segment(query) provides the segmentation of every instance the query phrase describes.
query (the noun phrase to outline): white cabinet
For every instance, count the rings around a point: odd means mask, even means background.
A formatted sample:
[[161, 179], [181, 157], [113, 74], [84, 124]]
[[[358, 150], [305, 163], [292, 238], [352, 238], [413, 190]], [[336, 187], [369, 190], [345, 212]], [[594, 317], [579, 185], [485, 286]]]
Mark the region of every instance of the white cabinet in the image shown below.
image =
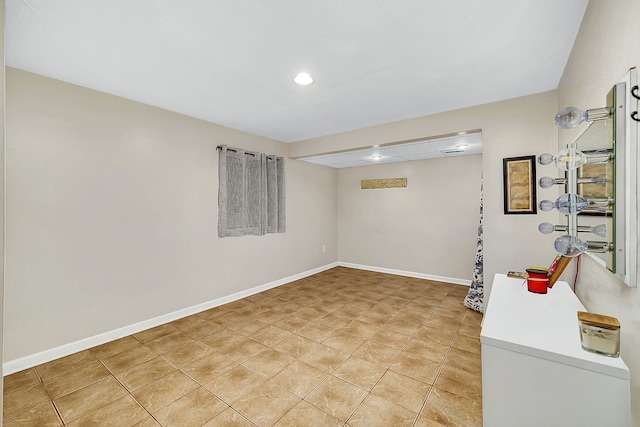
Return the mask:
[[577, 316], [577, 311], [586, 311], [567, 283], [558, 281], [545, 295], [528, 292], [524, 280], [507, 278], [504, 274], [497, 274], [494, 280], [481, 331], [482, 363], [483, 422], [485, 427], [568, 426], [597, 426], [630, 427], [630, 371], [621, 358], [612, 358], [585, 351], [581, 348]]

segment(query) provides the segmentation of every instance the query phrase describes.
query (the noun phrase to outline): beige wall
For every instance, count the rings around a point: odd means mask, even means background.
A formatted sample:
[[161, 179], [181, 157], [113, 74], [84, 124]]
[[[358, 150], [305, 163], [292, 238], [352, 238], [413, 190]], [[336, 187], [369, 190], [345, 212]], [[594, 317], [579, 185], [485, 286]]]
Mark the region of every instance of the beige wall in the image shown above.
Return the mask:
[[[0, 3], [0, 360], [3, 360], [3, 354], [4, 310], [5, 301], [4, 292], [5, 227], [5, 168], [5, 91], [4, 26], [5, 1], [1, 0]], [[2, 416], [3, 398], [0, 393], [0, 427], [2, 424]], [[0, 362], [0, 390], [3, 386], [3, 372], [2, 365]]]
[[[287, 232], [283, 234], [219, 239], [217, 235], [217, 144], [226, 144], [286, 156], [288, 145], [145, 105], [7, 67], [7, 230], [6, 255], [5, 362], [179, 310], [317, 268], [337, 261], [337, 171], [289, 159], [286, 163], [287, 195]], [[327, 244], [327, 253], [320, 251], [323, 244]]]
[[[480, 183], [482, 172], [482, 157], [477, 155], [340, 169], [338, 173], [339, 203], [339, 260], [345, 262], [467, 281], [471, 279], [475, 258], [480, 196]], [[378, 178], [407, 178], [407, 188], [364, 190], [360, 188], [361, 180]]]
[[[366, 147], [374, 145], [480, 129], [483, 135], [482, 171], [484, 182], [484, 266], [486, 294], [490, 292], [491, 281], [496, 273], [523, 269], [531, 265], [549, 265], [555, 255], [555, 251], [547, 236], [541, 234], [536, 230], [539, 223], [545, 221], [557, 221], [557, 214], [540, 212], [536, 215], [503, 215], [503, 181], [502, 158], [537, 154], [556, 150], [558, 137], [552, 120], [557, 111], [557, 93], [553, 91], [534, 95], [427, 116], [309, 140], [292, 144], [289, 151], [290, 156], [298, 157], [332, 151]], [[556, 192], [537, 188], [538, 199], [557, 197]], [[360, 236], [364, 240], [349, 244], [364, 248], [368, 237]], [[468, 237], [470, 242], [475, 245], [476, 234], [474, 229]], [[455, 228], [455, 221], [451, 220], [445, 227]], [[450, 174], [458, 173], [455, 169]]]
[[[621, 80], [629, 68], [640, 65], [640, 26], [638, 22], [640, 15], [640, 3], [636, 0], [621, 0], [613, 2], [604, 0], [591, 0], [588, 7], [571, 55], [559, 86], [559, 108], [570, 105], [574, 105], [584, 108], [596, 108], [604, 105], [606, 93], [610, 90], [611, 86]], [[640, 315], [640, 292], [638, 288], [629, 288], [612, 274], [603, 268], [587, 256], [583, 256], [577, 286], [577, 294], [589, 311], [616, 316], [622, 324], [621, 353], [622, 357], [631, 370], [632, 394], [632, 415], [633, 425], [640, 425]], [[559, 131], [559, 141], [562, 147], [576, 136], [580, 129], [569, 131]]]

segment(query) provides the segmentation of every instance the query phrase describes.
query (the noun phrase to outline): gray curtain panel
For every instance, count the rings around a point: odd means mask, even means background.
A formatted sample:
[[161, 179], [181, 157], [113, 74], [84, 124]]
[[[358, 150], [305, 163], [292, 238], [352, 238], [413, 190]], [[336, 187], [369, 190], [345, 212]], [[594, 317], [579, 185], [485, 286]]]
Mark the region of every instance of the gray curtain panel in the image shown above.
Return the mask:
[[248, 235], [263, 235], [269, 233], [281, 233], [286, 231], [285, 224], [286, 220], [284, 158], [245, 150], [238, 148], [232, 148], [222, 145], [219, 149], [219, 187], [218, 200], [219, 208], [218, 231], [219, 237], [241, 236]]

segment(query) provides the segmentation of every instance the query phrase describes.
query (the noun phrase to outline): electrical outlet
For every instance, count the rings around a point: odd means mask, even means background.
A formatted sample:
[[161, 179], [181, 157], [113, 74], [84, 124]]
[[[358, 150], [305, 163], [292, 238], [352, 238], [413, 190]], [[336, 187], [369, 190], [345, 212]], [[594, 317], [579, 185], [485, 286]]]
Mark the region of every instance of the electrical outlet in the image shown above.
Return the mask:
[[322, 247], [322, 253], [326, 253], [326, 244], [323, 244]]

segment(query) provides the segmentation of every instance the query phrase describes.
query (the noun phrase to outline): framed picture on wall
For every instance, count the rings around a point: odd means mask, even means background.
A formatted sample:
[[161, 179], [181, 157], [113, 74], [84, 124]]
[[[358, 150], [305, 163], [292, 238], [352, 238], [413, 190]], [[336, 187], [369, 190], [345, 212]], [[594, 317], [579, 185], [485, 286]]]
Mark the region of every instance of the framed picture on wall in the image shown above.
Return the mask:
[[536, 186], [535, 155], [516, 157], [503, 159], [504, 191], [504, 214], [537, 214], [536, 195]]

